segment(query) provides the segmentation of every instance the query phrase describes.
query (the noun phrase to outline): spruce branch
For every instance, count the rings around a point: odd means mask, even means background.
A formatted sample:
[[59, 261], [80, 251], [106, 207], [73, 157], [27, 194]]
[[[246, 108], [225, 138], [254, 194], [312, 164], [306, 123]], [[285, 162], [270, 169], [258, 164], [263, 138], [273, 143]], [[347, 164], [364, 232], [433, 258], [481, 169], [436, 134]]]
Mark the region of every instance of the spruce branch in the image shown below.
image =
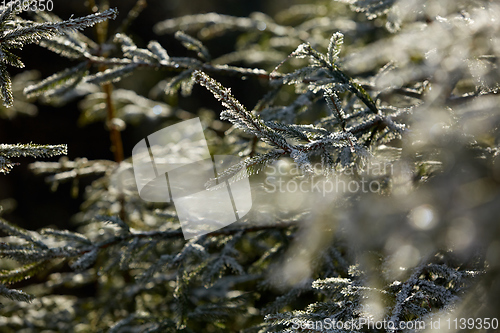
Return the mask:
[[[343, 41], [343, 35], [339, 33], [335, 33], [331, 38], [327, 55], [325, 55], [317, 51], [308, 43], [303, 43], [285, 59], [279, 64], [275, 68], [270, 75], [271, 80], [276, 84], [288, 83], [289, 84], [296, 84], [300, 82], [306, 82], [310, 85], [316, 86], [316, 88], [312, 87], [314, 91], [321, 89], [329, 89], [332, 84], [336, 84], [337, 88], [348, 90], [355, 94], [375, 115], [380, 113], [372, 97], [367, 93], [363, 87], [341, 70], [339, 66], [334, 63], [340, 52]], [[310, 65], [295, 71], [294, 73], [282, 75], [278, 75], [278, 70], [286, 61], [292, 57], [309, 59]], [[331, 79], [326, 81], [322, 78], [326, 76]]]
[[79, 272], [84, 270], [93, 264], [97, 258], [99, 251], [98, 247], [94, 246], [93, 246], [88, 249], [80, 256], [74, 261], [70, 264], [70, 267], [76, 271]]
[[118, 82], [124, 77], [130, 75], [137, 68], [137, 64], [132, 63], [124, 66], [118, 66], [104, 70], [93, 75], [90, 75], [85, 78], [85, 82], [89, 83], [98, 84], [105, 84], [113, 82]]
[[8, 222], [2, 218], [0, 218], [0, 230], [10, 235], [18, 237], [25, 240], [32, 245], [44, 249], [48, 249], [47, 245], [37, 239], [35, 235], [26, 230]]
[[209, 37], [226, 30], [244, 30], [242, 31], [255, 30], [261, 31], [264, 29], [269, 32], [278, 36], [298, 36], [299, 32], [292, 27], [288, 26], [283, 26], [269, 20], [265, 20], [261, 17], [247, 18], [213, 13], [190, 15], [179, 18], [170, 19], [157, 23], [153, 28], [156, 33], [163, 34], [180, 30], [186, 31], [197, 30], [204, 27], [211, 27], [203, 34]]
[[11, 289], [7, 288], [4, 284], [0, 284], [0, 295], [15, 301], [24, 302], [30, 303], [34, 298], [33, 296], [23, 292], [19, 290]]
[[15, 46], [22, 46], [31, 43], [37, 43], [43, 38], [51, 37], [54, 35], [63, 33], [67, 30], [83, 30], [84, 28], [91, 27], [98, 23], [111, 19], [115, 19], [118, 14], [117, 9], [108, 9], [101, 13], [97, 13], [78, 18], [71, 18], [65, 21], [54, 23], [31, 23], [30, 26], [14, 29], [6, 32], [0, 39], [0, 43]]
[[81, 80], [84, 76], [87, 70], [87, 63], [83, 62], [76, 66], [66, 69], [58, 73], [52, 75], [37, 83], [27, 87], [24, 89], [24, 93], [28, 98], [42, 95], [43, 94], [50, 94], [56, 91], [56, 89], [67, 82], [76, 81]]
[[156, 41], [150, 41], [148, 44], [148, 49], [156, 55], [160, 61], [167, 62], [169, 59], [170, 58], [167, 52], [161, 45], [161, 44]]
[[[347, 133], [346, 129], [346, 125], [345, 114], [340, 103], [338, 96], [334, 92], [330, 90], [326, 90], [325, 93], [325, 97], [328, 106], [332, 112], [336, 116], [338, 120], [341, 125], [342, 131], [345, 133]], [[352, 140], [348, 137], [349, 142], [352, 150], [353, 148], [354, 150], [354, 144]]]
[[374, 19], [379, 16], [387, 13], [391, 8], [398, 0], [335, 0], [335, 1], [349, 4], [352, 10], [356, 12], [361, 12], [365, 14], [369, 20]]
[[39, 272], [43, 271], [46, 267], [47, 261], [41, 261], [39, 262], [31, 263], [15, 269], [11, 270], [4, 270], [0, 271], [0, 283], [7, 284], [12, 284], [24, 280], [31, 278]]
[[[205, 184], [205, 188], [216, 188], [217, 182], [223, 186], [226, 181], [232, 183], [255, 174], [257, 174], [262, 170], [268, 165], [274, 162], [286, 153], [280, 150], [273, 150], [267, 153], [251, 157], [233, 165], [217, 175], [217, 178], [211, 179]], [[246, 172], [242, 172], [243, 169]]]
[[71, 241], [75, 241], [83, 244], [90, 245], [91, 241], [84, 235], [76, 232], [72, 232], [67, 230], [57, 230], [49, 228], [45, 228], [41, 230], [40, 229], [40, 234], [46, 236], [48, 235], [61, 240]]
[[128, 233], [130, 232], [130, 228], [129, 227], [120, 217], [116, 216], [108, 216], [98, 215], [94, 218], [98, 221], [101, 221], [109, 223], [113, 223], [120, 227], [124, 232]]
[[4, 6], [2, 11], [0, 14], [0, 27], [3, 27], [5, 24], [8, 18], [12, 17], [11, 16], [14, 12], [14, 8], [15, 8], [19, 5], [20, 1], [21, 0], [17, 0], [15, 1], [11, 1], [5, 6]]
[[[12, 84], [10, 76], [4, 63], [2, 63], [4, 62], [0, 63], [0, 82], [1, 96], [3, 100], [3, 105], [6, 107], [10, 107], [13, 105], [13, 101]], [[2, 56], [2, 60], [4, 59]]]
[[67, 145], [48, 145], [34, 144], [30, 143], [28, 144], [0, 144], [0, 155], [7, 157], [31, 156], [34, 157], [50, 157], [60, 155], [67, 155]]
[[211, 60], [211, 57], [208, 50], [202, 43], [202, 42], [193, 37], [188, 35], [182, 31], [177, 31], [175, 34], [175, 38], [179, 40], [187, 49], [195, 51], [199, 57], [203, 60], [207, 62]]
[[344, 40], [344, 36], [342, 33], [338, 32], [334, 34], [333, 34], [330, 40], [327, 53], [328, 57], [327, 59], [329, 63], [332, 67], [339, 57]]
[[69, 39], [66, 34], [65, 36], [55, 36], [49, 39], [44, 39], [40, 40], [39, 45], [46, 48], [51, 51], [55, 53], [59, 54], [64, 57], [72, 59], [79, 59], [87, 56], [86, 47], [74, 42], [74, 40]]
[[10, 172], [15, 165], [15, 163], [11, 162], [10, 158], [23, 156], [42, 157], [49, 157], [67, 154], [67, 145], [46, 145], [34, 144], [31, 143], [27, 144], [0, 144], [0, 172], [6, 173]]
[[193, 74], [196, 82], [205, 87], [228, 109], [221, 113], [221, 119], [227, 119], [237, 127], [242, 129], [264, 140], [286, 152], [292, 152], [292, 146], [282, 137], [278, 134], [274, 132], [257, 116], [247, 111], [245, 107], [232, 95], [230, 89], [224, 87], [218, 82], [211, 78], [206, 74], [200, 71], [195, 71]]
[[[0, 90], [4, 105], [9, 108], [13, 105], [12, 87], [10, 76], [6, 68], [6, 64], [22, 68], [24, 66], [19, 57], [11, 53], [9, 49], [16, 48], [20, 48], [28, 44], [37, 43], [67, 57], [77, 58], [86, 56], [86, 51], [83, 49], [81, 44], [74, 43], [75, 39], [68, 38], [68, 43], [62, 40], [61, 35], [70, 34], [103, 21], [116, 18], [117, 14], [117, 9], [109, 9], [101, 13], [98, 13], [75, 19], [71, 18], [64, 21], [58, 21], [47, 15], [40, 14], [40, 17], [46, 17], [52, 21], [41, 23], [19, 19], [15, 15], [21, 6], [21, 2], [18, 0], [9, 3], [0, 14], [0, 46]], [[61, 85], [67, 79], [73, 78], [77, 73], [65, 71], [43, 82], [43, 87], [39, 86], [35, 89], [49, 88], [52, 85], [56, 84]], [[50, 42], [51, 37], [56, 39]], [[13, 26], [9, 23], [15, 23]]]
[[[177, 230], [157, 231], [135, 231], [112, 236], [90, 246], [82, 244], [78, 247], [49, 247], [38, 250], [28, 250], [24, 247], [17, 247], [7, 244], [3, 244], [0, 248], [0, 255], [6, 257], [11, 257], [19, 259], [24, 255], [28, 262], [58, 258], [70, 258], [79, 257], [89, 252], [93, 252], [108, 248], [115, 245], [121, 244], [125, 244], [136, 239], [157, 239], [161, 240], [180, 239], [184, 237], [182, 230], [176, 229]], [[244, 234], [248, 233], [264, 231], [281, 230], [296, 227], [299, 222], [294, 220], [262, 225], [253, 225], [245, 227], [231, 228], [225, 228], [209, 233], [208, 236], [228, 236], [240, 233]], [[94, 258], [99, 253], [93, 253], [88, 259]]]

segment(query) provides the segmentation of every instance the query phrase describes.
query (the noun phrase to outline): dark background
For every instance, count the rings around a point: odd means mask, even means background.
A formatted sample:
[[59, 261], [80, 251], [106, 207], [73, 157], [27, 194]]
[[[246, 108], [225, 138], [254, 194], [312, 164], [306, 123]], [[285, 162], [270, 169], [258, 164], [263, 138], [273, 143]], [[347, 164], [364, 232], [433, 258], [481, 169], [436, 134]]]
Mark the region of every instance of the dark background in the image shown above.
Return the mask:
[[[77, 213], [83, 200], [84, 189], [94, 178], [81, 179], [79, 187], [80, 195], [76, 198], [71, 197], [71, 183], [61, 184], [56, 192], [52, 192], [42, 176], [35, 176], [28, 168], [29, 164], [36, 161], [57, 161], [60, 157], [36, 159], [29, 157], [13, 159], [19, 164], [7, 175], [0, 174], [0, 203], [5, 209], [3, 216], [11, 222], [26, 228], [34, 230], [49, 226], [63, 227], [71, 229], [70, 217]], [[68, 144], [68, 157], [71, 161], [79, 157], [85, 157], [89, 159], [114, 159], [110, 148], [109, 135], [101, 122], [82, 127], [77, 124], [80, 112], [77, 101], [58, 108], [37, 103], [38, 113], [35, 117], [19, 116], [11, 120], [0, 118], [0, 143], [10, 144], [17, 143]], [[255, 11], [261, 11], [271, 15], [277, 10], [289, 4], [290, 0], [269, 2], [260, 0], [249, 1], [213, 0], [180, 1], [148, 0], [146, 8], [129, 28], [127, 32], [131, 35], [138, 46], [145, 47], [149, 40], [158, 40], [172, 57], [188, 55], [187, 51], [170, 35], [157, 36], [152, 29], [154, 24], [165, 19], [192, 14], [212, 12], [237, 16], [246, 16]], [[7, 68], [13, 76], [25, 70], [38, 70], [43, 78], [73, 65], [73, 62], [36, 45], [29, 45], [20, 50], [14, 51], [26, 65], [25, 69]], [[202, 106], [220, 112], [222, 108], [209, 92], [196, 86], [191, 97], [178, 99], [178, 107], [194, 113]], [[255, 94], [255, 89], [265, 91], [258, 82], [235, 80], [230, 82], [222, 80], [223, 84], [230, 84], [238, 99], [249, 108], [253, 107], [261, 94]], [[86, 15], [90, 13], [85, 1], [55, 0], [53, 13], [64, 19]], [[150, 88], [168, 72], [151, 74], [137, 73], [133, 74], [132, 79], [120, 84], [136, 84], [129, 88], [146, 96]], [[231, 51], [237, 36], [229, 34], [207, 41], [206, 45], [214, 58]], [[132, 148], [145, 134], [129, 125], [122, 135], [125, 157], [130, 157]], [[115, 21], [110, 21], [110, 32], [114, 31], [126, 16], [136, 2], [132, 0], [109, 1], [110, 7], [118, 7], [119, 15]], [[87, 28], [84, 33], [95, 40], [93, 28]], [[252, 91], [246, 95], [241, 95], [245, 91]]]

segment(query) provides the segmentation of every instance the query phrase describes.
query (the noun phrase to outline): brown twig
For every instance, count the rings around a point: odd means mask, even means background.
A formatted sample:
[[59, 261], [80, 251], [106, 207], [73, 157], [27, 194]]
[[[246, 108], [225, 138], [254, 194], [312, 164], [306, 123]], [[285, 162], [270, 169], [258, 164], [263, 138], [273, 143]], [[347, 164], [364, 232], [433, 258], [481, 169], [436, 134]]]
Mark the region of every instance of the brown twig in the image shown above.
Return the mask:
[[[113, 124], [116, 112], [112, 97], [113, 87], [112, 83], [109, 82], [102, 84], [102, 89], [105, 94], [106, 108], [107, 111], [106, 126], [109, 132], [111, 145], [110, 149], [114, 155], [115, 162], [119, 163], [123, 161], [124, 159], [123, 145], [120, 131], [114, 123]], [[108, 32], [108, 23], [107, 21], [99, 23], [95, 27], [95, 32], [97, 41], [101, 49], [98, 54], [105, 58], [109, 55], [105, 52], [101, 52], [103, 43], [105, 45]], [[122, 220], [127, 221], [127, 215], [125, 209], [125, 200], [123, 196], [119, 196], [119, 200], [121, 207], [119, 215]], [[89, 0], [88, 4], [91, 12], [97, 12], [98, 8], [94, 0]], [[99, 71], [105, 71], [108, 67], [104, 64], [99, 65]], [[92, 62], [90, 58], [88, 62]]]
[[[106, 103], [107, 117], [106, 123], [110, 134], [111, 148], [110, 148], [114, 155], [115, 162], [120, 163], [124, 158], [123, 147], [120, 130], [112, 123], [116, 114], [114, 104], [112, 100], [112, 95], [113, 87], [110, 82], [102, 84], [102, 89], [106, 96], [105, 99]], [[95, 31], [97, 42], [101, 46], [105, 43], [108, 30], [108, 26], [107, 21], [99, 23], [95, 27]], [[94, 0], [89, 0], [88, 5], [91, 12], [96, 12], [98, 8]], [[105, 71], [107, 68], [106, 64], [102, 63], [99, 67], [99, 71]], [[107, 58], [107, 53], [104, 53], [99, 55]], [[92, 63], [92, 58], [88, 60]]]
[[115, 109], [114, 104], [112, 100], [112, 93], [113, 87], [111, 83], [106, 83], [101, 86], [106, 96], [107, 115], [107, 119], [108, 129], [110, 133], [111, 146], [111, 150], [114, 155], [115, 162], [120, 163], [124, 158], [123, 145], [120, 131], [113, 124], [113, 120], [115, 117]]

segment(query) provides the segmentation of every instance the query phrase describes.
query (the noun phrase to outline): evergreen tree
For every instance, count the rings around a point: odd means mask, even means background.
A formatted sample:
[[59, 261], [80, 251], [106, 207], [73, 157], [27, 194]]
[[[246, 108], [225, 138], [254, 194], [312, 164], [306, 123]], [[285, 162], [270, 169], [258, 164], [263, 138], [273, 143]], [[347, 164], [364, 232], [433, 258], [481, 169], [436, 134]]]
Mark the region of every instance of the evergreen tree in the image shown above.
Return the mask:
[[[78, 100], [81, 126], [101, 121], [109, 133], [114, 160], [67, 159], [31, 163], [30, 168], [36, 175], [44, 175], [54, 190], [63, 182], [72, 182], [77, 197], [80, 178], [91, 178], [81, 209], [66, 229], [26, 230], [0, 217], [1, 240], [0, 296], [4, 296], [0, 324], [1, 332], [412, 332], [439, 329], [489, 331], [498, 329], [499, 258], [499, 131], [500, 115], [498, 111], [500, 4], [486, 0], [385, 0], [336, 0], [293, 5], [272, 15], [257, 12], [245, 18], [213, 13], [183, 16], [155, 23], [154, 33], [172, 35], [186, 50], [186, 56], [177, 56], [159, 41], [136, 41], [130, 28], [147, 4], [139, 0], [125, 16], [103, 2], [88, 1], [90, 15], [66, 19], [56, 16], [56, 10], [39, 10], [40, 1], [10, 1], [0, 9], [0, 83], [4, 118], [11, 118], [39, 103], [56, 108]], [[239, 155], [243, 161], [229, 166], [205, 187], [226, 186], [244, 177], [251, 177], [253, 209], [232, 225], [185, 241], [174, 204], [142, 201], [135, 184], [131, 150], [124, 149], [122, 137], [125, 128], [153, 123], [159, 128], [200, 116], [212, 155]], [[28, 72], [10, 79], [9, 66], [23, 67], [21, 47], [33, 43], [75, 63], [41, 80]], [[9, 173], [19, 156], [50, 157], [71, 152], [71, 145], [1, 144], [0, 149], [0, 172]], [[207, 89], [224, 109], [181, 110], [179, 100], [202, 98]], [[126, 76], [160, 77], [147, 97], [127, 87]], [[251, 81], [266, 93], [255, 97], [256, 105], [244, 105], [245, 91], [233, 90], [243, 81]], [[216, 57], [210, 43], [227, 35], [238, 36], [233, 51]], [[172, 144], [175, 151], [189, 150], [189, 143], [181, 141]], [[77, 297], [79, 289], [90, 287], [90, 294]], [[119, 21], [117, 30], [110, 29], [109, 20]]]

